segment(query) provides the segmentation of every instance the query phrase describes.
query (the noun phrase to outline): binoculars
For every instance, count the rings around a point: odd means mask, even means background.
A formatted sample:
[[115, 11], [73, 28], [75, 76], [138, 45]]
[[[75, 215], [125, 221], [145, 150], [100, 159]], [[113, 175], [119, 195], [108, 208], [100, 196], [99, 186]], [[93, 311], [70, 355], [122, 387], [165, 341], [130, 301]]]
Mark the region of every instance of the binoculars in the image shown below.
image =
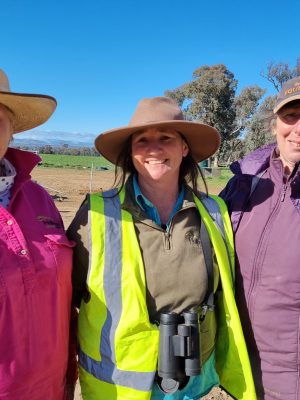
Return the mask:
[[199, 375], [201, 371], [200, 346], [199, 321], [199, 314], [191, 311], [180, 314], [172, 313], [162, 313], [160, 316], [160, 323], [159, 327], [160, 333], [158, 368], [159, 385], [162, 391], [166, 393], [173, 393], [182, 388], [188, 383], [189, 377]]

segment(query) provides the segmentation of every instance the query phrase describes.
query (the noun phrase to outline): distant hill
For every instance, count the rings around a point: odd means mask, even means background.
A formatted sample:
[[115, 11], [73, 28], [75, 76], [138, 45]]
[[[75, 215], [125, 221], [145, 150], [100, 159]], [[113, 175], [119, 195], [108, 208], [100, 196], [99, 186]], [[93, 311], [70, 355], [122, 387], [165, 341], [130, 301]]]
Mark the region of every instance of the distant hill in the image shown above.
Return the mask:
[[47, 145], [51, 145], [53, 147], [59, 147], [66, 144], [70, 147], [78, 148], [81, 147], [93, 147], [96, 135], [84, 133], [80, 133], [58, 132], [55, 131], [51, 132], [41, 131], [37, 131], [33, 130], [28, 132], [23, 133], [14, 135], [13, 140], [11, 144], [12, 147], [22, 147], [27, 146], [31, 148]]
[[47, 145], [49, 145], [53, 147], [58, 147], [62, 146], [66, 144], [70, 147], [74, 148], [85, 147], [92, 147], [94, 146], [93, 142], [87, 143], [89, 142], [76, 141], [78, 142], [67, 140], [63, 140], [53, 139], [52, 140], [50, 136], [49, 139], [45, 140], [43, 139], [39, 140], [35, 139], [29, 139], [23, 138], [25, 139], [14, 138], [13, 142], [11, 144], [12, 147], [24, 147], [26, 146], [32, 148]]

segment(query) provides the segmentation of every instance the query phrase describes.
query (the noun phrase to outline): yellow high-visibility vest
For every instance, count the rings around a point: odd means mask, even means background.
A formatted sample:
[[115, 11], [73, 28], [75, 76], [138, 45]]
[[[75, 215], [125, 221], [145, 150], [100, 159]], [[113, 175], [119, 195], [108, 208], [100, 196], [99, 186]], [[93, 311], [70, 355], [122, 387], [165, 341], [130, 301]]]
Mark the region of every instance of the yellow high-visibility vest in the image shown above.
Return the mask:
[[[124, 197], [124, 188], [119, 195], [114, 188], [110, 191], [89, 196], [89, 217], [90, 257], [87, 283], [90, 294], [90, 302], [81, 301], [78, 326], [79, 350], [79, 370], [81, 389], [84, 400], [150, 400], [157, 366], [159, 339], [159, 331], [157, 326], [150, 323], [146, 301], [146, 282], [143, 261], [131, 214], [120, 207]], [[233, 272], [234, 259], [233, 240], [229, 216], [224, 202], [216, 196], [210, 196], [209, 201], [216, 204], [223, 224], [222, 229], [218, 228], [217, 219], [213, 220], [207, 208], [207, 202], [201, 202], [198, 198], [194, 198], [202, 220], [206, 227], [216, 254], [223, 290], [217, 294], [216, 303], [218, 310], [216, 356], [216, 365], [222, 386], [239, 400], [255, 400], [256, 398], [249, 360], [234, 297], [233, 286]]]

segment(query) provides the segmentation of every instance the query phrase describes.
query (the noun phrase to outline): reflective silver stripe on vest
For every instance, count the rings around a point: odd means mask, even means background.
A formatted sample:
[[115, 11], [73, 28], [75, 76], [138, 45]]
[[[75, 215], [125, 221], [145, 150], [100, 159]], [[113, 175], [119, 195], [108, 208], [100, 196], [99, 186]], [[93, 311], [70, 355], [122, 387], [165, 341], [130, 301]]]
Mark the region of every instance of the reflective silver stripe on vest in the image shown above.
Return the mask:
[[234, 275], [234, 271], [227, 242], [223, 219], [221, 214], [219, 205], [217, 201], [211, 197], [206, 195], [202, 195], [201, 197], [201, 201], [210, 215], [215, 224], [219, 231], [222, 237], [226, 250], [230, 267], [232, 282], [235, 282]]
[[224, 225], [219, 206], [216, 200], [208, 196], [203, 195], [202, 197], [201, 195], [201, 200], [210, 215], [216, 224], [222, 236], [224, 241], [226, 242], [226, 238]]
[[127, 387], [143, 391], [150, 391], [153, 385], [155, 372], [140, 372], [119, 370], [116, 366], [115, 347], [115, 332], [120, 320], [122, 305], [122, 284], [121, 280], [122, 272], [122, 226], [120, 200], [116, 188], [109, 191], [104, 193], [103, 192], [105, 221], [106, 226], [105, 231], [105, 247], [104, 284], [104, 293], [106, 301], [107, 311], [107, 316], [101, 332], [100, 349], [101, 361], [94, 360], [79, 349], [79, 361], [81, 366], [88, 372], [100, 380], [113, 384]]
[[152, 390], [154, 379], [155, 373], [145, 372], [141, 372], [125, 371], [117, 369], [115, 365], [108, 360], [97, 361], [88, 356], [79, 349], [79, 363], [87, 372], [91, 374], [99, 380], [107, 382], [111, 384], [116, 385], [127, 387], [137, 390], [148, 392]]

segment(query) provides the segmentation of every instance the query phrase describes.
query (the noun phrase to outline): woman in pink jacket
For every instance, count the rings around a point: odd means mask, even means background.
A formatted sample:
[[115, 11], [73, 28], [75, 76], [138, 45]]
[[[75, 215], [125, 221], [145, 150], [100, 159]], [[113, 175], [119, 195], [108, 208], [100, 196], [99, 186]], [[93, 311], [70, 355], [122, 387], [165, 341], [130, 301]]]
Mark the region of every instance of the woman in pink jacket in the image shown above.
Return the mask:
[[68, 361], [68, 348], [71, 294], [71, 276], [72, 244], [66, 239], [62, 220], [51, 198], [43, 188], [31, 180], [30, 172], [40, 160], [38, 156], [29, 152], [8, 148], [12, 134], [31, 129], [43, 123], [49, 118], [56, 108], [56, 100], [50, 96], [14, 93], [10, 91], [8, 79], [0, 69], [0, 400], [62, 400], [67, 398], [67, 390], [66, 373]]

